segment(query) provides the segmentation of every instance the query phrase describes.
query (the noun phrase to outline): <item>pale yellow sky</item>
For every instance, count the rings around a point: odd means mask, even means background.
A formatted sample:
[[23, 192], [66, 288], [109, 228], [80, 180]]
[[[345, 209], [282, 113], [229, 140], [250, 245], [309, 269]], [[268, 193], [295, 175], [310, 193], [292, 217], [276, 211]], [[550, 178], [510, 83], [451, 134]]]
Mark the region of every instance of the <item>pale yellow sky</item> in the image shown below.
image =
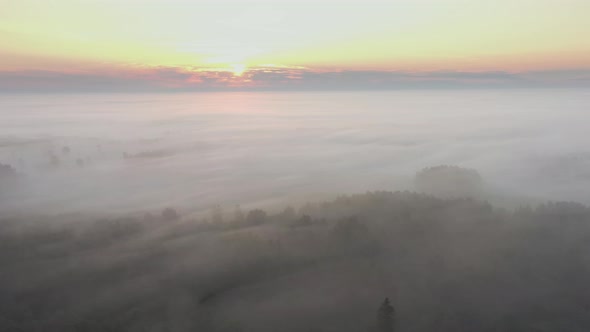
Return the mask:
[[0, 70], [116, 70], [121, 67], [168, 66], [186, 68], [241, 68], [269, 64], [304, 67], [321, 70], [344, 69], [406, 70], [411, 71], [452, 70], [482, 71], [489, 70], [518, 71], [590, 67], [590, 0], [406, 0], [346, 2], [342, 1], [282, 1], [250, 2], [246, 1], [110, 0], [0, 0]]

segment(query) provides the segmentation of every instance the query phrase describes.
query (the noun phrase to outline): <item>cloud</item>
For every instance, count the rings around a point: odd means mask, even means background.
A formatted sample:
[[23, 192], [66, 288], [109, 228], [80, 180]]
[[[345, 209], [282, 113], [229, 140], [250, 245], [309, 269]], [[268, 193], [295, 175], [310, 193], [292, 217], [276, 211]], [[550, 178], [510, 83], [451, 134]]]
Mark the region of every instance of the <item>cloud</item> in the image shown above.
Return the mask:
[[0, 72], [0, 91], [5, 92], [140, 92], [163, 91], [264, 90], [359, 90], [404, 89], [486, 88], [580, 87], [590, 87], [590, 69], [570, 70], [540, 71], [513, 73], [499, 71], [481, 72], [440, 71], [432, 72], [370, 71], [349, 70], [341, 71], [320, 71], [299, 67], [268, 66], [250, 68], [241, 76], [234, 75], [231, 71], [201, 68], [157, 67], [145, 67], [99, 72], [80, 72], [24, 71]]

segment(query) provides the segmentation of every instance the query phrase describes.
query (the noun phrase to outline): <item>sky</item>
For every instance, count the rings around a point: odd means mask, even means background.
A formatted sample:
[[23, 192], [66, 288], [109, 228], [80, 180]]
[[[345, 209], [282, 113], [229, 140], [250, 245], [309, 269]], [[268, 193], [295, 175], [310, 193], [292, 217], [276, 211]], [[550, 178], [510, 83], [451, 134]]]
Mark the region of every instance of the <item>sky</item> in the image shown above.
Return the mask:
[[277, 88], [296, 89], [504, 86], [590, 86], [590, 18], [590, 0], [502, 0], [490, 1], [468, 0], [313, 1], [137, 0], [0, 0], [0, 91], [39, 90], [197, 90], [249, 88], [254, 89]]

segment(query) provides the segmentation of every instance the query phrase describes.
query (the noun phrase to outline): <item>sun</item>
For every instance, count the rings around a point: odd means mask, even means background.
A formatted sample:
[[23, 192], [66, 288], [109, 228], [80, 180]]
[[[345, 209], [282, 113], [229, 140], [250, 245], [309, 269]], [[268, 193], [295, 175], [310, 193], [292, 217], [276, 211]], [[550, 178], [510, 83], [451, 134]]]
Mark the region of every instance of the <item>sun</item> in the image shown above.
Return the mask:
[[234, 64], [230, 65], [231, 70], [235, 76], [241, 76], [246, 70], [246, 65], [242, 64]]

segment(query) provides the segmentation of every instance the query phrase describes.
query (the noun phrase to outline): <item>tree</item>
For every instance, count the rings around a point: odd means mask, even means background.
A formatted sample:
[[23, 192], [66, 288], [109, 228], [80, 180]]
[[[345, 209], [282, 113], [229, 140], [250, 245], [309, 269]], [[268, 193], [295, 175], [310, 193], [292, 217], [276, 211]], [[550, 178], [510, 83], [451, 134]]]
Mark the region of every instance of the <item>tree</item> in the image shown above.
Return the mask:
[[280, 214], [280, 218], [285, 221], [292, 221], [296, 219], [296, 213], [294, 208], [290, 206], [289, 206], [283, 210]]
[[363, 223], [359, 221], [357, 217], [353, 216], [339, 220], [333, 227], [333, 231], [337, 238], [345, 242], [349, 243], [366, 239], [368, 234], [368, 230], [367, 226]]
[[294, 224], [294, 226], [298, 226], [303, 227], [312, 225], [313, 222], [311, 217], [308, 215], [302, 215]]
[[180, 217], [176, 210], [172, 208], [167, 208], [162, 211], [162, 219], [165, 221], [174, 221], [179, 219]]
[[394, 330], [395, 316], [395, 312], [394, 308], [390, 303], [389, 298], [385, 298], [384, 302], [381, 305], [378, 310], [377, 319], [377, 332], [393, 332]]
[[445, 198], [478, 198], [484, 193], [484, 183], [482, 178], [476, 170], [455, 166], [441, 165], [432, 167], [426, 168], [417, 173], [415, 179], [415, 186], [418, 191]]
[[14, 178], [17, 176], [17, 172], [16, 171], [11, 165], [5, 164], [0, 163], [0, 179], [3, 178]]
[[267, 213], [264, 211], [260, 209], [256, 209], [249, 211], [249, 212], [246, 218], [246, 224], [251, 225], [256, 225], [261, 224], [266, 222], [267, 217]]

